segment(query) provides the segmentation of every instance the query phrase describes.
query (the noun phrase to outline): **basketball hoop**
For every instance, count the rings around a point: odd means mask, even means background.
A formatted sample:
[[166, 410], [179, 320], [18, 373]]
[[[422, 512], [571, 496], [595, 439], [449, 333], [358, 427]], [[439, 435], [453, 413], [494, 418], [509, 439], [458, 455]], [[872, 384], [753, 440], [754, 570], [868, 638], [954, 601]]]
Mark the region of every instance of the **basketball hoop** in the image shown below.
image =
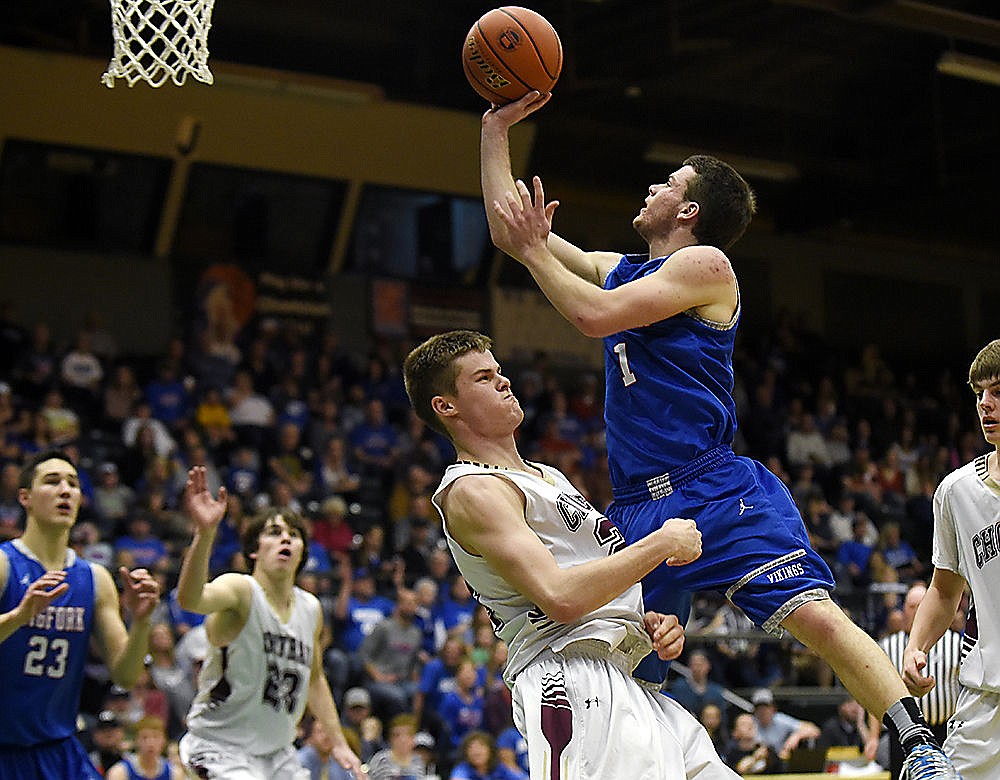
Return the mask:
[[214, 0], [110, 0], [114, 49], [112, 58], [101, 80], [107, 87], [114, 88], [116, 78], [125, 79], [129, 87], [142, 79], [154, 87], [162, 86], [168, 79], [182, 87], [189, 73], [194, 79], [212, 85], [214, 78], [208, 67], [208, 37]]

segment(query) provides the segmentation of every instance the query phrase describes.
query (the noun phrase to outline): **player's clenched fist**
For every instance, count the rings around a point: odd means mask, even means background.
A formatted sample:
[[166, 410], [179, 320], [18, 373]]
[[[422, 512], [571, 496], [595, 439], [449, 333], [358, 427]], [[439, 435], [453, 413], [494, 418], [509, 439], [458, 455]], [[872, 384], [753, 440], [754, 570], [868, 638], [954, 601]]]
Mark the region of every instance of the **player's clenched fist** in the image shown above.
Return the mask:
[[667, 534], [671, 542], [666, 559], [667, 566], [681, 565], [689, 563], [695, 560], [701, 555], [702, 547], [702, 535], [693, 520], [680, 518], [669, 518], [660, 529]]

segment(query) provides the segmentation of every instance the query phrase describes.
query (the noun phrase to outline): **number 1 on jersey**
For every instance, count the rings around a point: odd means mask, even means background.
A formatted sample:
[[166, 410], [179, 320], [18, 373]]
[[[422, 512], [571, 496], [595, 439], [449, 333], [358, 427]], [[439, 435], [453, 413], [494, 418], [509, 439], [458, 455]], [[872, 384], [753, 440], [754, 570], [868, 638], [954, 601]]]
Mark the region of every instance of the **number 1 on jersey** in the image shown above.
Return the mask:
[[627, 387], [633, 384], [637, 381], [637, 377], [630, 371], [626, 350], [626, 343], [620, 342], [614, 346], [614, 352], [617, 354], [622, 375], [623, 384]]

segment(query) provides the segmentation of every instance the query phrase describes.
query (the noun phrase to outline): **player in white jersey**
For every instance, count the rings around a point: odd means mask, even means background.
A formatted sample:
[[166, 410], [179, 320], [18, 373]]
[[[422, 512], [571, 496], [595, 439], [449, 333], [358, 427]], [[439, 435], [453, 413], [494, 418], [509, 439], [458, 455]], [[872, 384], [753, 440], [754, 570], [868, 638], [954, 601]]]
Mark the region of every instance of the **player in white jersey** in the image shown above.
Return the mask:
[[952, 472], [940, 483], [934, 498], [933, 576], [927, 592], [917, 610], [909, 642], [904, 653], [904, 679], [915, 696], [927, 692], [937, 681], [926, 673], [928, 650], [948, 628], [966, 586], [972, 592], [963, 642], [959, 681], [962, 687], [944, 747], [965, 780], [996, 780], [1000, 775], [1000, 547], [1000, 376], [1000, 340], [993, 340], [981, 350], [971, 364], [968, 381], [976, 396], [982, 432], [993, 450]]
[[293, 584], [305, 560], [306, 536], [302, 520], [290, 510], [272, 509], [257, 516], [243, 532], [243, 553], [253, 563], [252, 574], [226, 573], [208, 583], [208, 561], [215, 535], [227, 507], [224, 487], [214, 499], [207, 487], [204, 466], [190, 469], [183, 502], [195, 526], [194, 538], [185, 556], [178, 584], [178, 599], [183, 609], [208, 615], [205, 628], [212, 649], [199, 677], [199, 690], [187, 719], [188, 732], [180, 743], [182, 761], [193, 777], [250, 780], [305, 780], [309, 773], [299, 763], [293, 744], [296, 726], [307, 706], [332, 737], [334, 758], [358, 778], [366, 777], [358, 759], [347, 744], [321, 663], [320, 640], [322, 621], [318, 599]]
[[676, 702], [639, 684], [630, 670], [653, 648], [665, 659], [679, 654], [683, 636], [676, 619], [651, 612], [644, 614], [638, 581], [658, 564], [684, 565], [700, 555], [700, 533], [692, 520], [671, 519], [647, 537], [627, 547], [620, 533], [555, 469], [521, 459], [514, 437], [524, 415], [490, 349], [490, 339], [471, 331], [453, 331], [430, 338], [410, 353], [403, 366], [406, 389], [417, 413], [427, 424], [448, 436], [456, 447], [459, 462], [449, 467], [434, 496], [456, 564], [489, 613], [497, 634], [507, 641], [510, 650], [505, 678], [512, 691], [515, 723], [527, 739], [531, 780], [554, 778], [737, 778], [721, 761], [702, 726]]

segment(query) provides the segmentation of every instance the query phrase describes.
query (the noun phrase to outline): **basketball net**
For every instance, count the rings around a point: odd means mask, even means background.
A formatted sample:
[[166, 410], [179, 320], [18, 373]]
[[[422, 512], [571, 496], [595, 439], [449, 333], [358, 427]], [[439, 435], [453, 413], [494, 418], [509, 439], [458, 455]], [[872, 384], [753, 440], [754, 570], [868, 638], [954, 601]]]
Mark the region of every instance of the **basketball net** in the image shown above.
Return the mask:
[[169, 80], [181, 87], [189, 74], [195, 79], [210, 85], [215, 80], [208, 67], [208, 37], [214, 0], [110, 0], [112, 20], [113, 56], [101, 80], [109, 89], [114, 87], [116, 78], [124, 79], [130, 88], [141, 79], [156, 88]]

